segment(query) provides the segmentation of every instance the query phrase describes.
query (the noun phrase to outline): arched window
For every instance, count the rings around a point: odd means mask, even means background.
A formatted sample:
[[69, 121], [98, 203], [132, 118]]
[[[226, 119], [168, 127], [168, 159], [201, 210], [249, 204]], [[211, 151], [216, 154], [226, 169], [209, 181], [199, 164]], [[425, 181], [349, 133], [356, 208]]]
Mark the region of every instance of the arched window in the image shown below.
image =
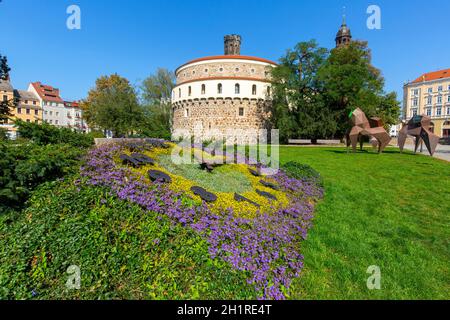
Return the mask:
[[181, 88], [179, 88], [179, 98], [181, 98]]
[[257, 87], [258, 86], [254, 85], [252, 87], [252, 95], [256, 95], [257, 93]]
[[218, 94], [222, 94], [222, 85], [220, 82], [217, 86], [217, 92]]
[[205, 84], [202, 84], [201, 89], [201, 94], [205, 94], [206, 90], [206, 88]]
[[271, 88], [269, 85], [267, 88], [267, 95], [270, 96], [271, 94]]
[[235, 85], [235, 94], [240, 94], [240, 86], [237, 82]]
[[188, 88], [188, 96], [191, 96], [192, 92], [192, 89], [190, 85]]

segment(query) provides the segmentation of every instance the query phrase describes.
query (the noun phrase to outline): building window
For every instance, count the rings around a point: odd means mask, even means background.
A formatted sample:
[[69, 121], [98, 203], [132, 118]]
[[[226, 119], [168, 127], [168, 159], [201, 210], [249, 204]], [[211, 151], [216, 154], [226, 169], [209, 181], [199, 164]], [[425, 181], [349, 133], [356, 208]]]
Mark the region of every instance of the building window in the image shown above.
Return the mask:
[[428, 88], [428, 93], [432, 93], [433, 92], [433, 88], [431, 87]]
[[189, 117], [189, 110], [187, 107], [184, 111], [184, 117]]
[[267, 95], [270, 96], [271, 94], [271, 88], [269, 85], [267, 88]]
[[417, 96], [418, 94], [418, 89], [413, 89], [412, 91], [412, 95]]
[[239, 68], [235, 68], [235, 72], [239, 72]]
[[447, 115], [450, 115], [450, 107], [447, 107]]
[[23, 113], [21, 111], [22, 109], [21, 108], [17, 108], [17, 113], [19, 114]]
[[437, 98], [437, 102], [438, 104], [442, 104], [442, 96], [438, 96]]
[[181, 88], [179, 88], [179, 98], [181, 98]]
[[[218, 94], [222, 94], [222, 85], [220, 82], [217, 86], [217, 92]], [[450, 99], [450, 96], [449, 97]]]
[[30, 123], [30, 119], [26, 119], [26, 122], [29, 123]]
[[53, 115], [53, 111], [51, 111], [49, 113], [51, 117]]
[[220, 70], [218, 71], [223, 72], [224, 69], [222, 67], [218, 69]]
[[441, 92], [443, 90], [443, 86], [439, 86], [438, 88], [438, 92]]
[[38, 124], [38, 120], [35, 120], [35, 123]]
[[413, 106], [416, 107], [418, 106], [418, 100], [419, 99], [415, 98], [413, 100]]
[[34, 111], [35, 116], [36, 114], [37, 116], [39, 112], [36, 108]]
[[251, 69], [251, 73], [255, 73], [255, 69]]
[[427, 104], [430, 105], [432, 104], [432, 96], [428, 96], [427, 99]]
[[208, 73], [208, 69], [204, 69], [204, 72], [207, 73]]
[[243, 107], [239, 107], [239, 116], [244, 116], [244, 108]]
[[257, 93], [257, 87], [258, 86], [254, 85], [252, 87], [252, 95], [256, 95]]
[[448, 101], [446, 101], [450, 103], [450, 94], [448, 97]]
[[417, 109], [412, 109], [412, 113], [411, 116], [413, 117], [417, 115]]
[[3, 100], [4, 102], [8, 101], [8, 96], [7, 95], [3, 95]]
[[57, 120], [55, 120], [55, 124], [59, 124], [59, 121]]
[[237, 82], [235, 85], [235, 94], [240, 94], [240, 86]]
[[427, 116], [431, 116], [432, 112], [432, 109], [431, 108], [427, 108], [426, 110], [426, 114]]
[[59, 112], [56, 112], [56, 116], [59, 116]]
[[441, 116], [442, 114], [442, 108], [441, 107], [437, 107], [436, 110], [436, 116]]
[[206, 90], [206, 86], [207, 85], [203, 84], [201, 86], [201, 94], [205, 94]]
[[30, 114], [30, 109], [28, 107], [26, 110], [26, 114]]
[[188, 96], [191, 96], [192, 92], [192, 89], [190, 85], [188, 88]]
[[33, 105], [36, 105], [36, 101], [33, 101]]

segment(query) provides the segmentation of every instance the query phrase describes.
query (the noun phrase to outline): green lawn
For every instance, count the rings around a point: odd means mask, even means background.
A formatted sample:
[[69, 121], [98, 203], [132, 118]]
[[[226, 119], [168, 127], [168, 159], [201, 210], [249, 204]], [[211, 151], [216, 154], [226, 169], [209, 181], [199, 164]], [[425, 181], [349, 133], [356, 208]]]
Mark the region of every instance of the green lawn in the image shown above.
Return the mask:
[[[392, 148], [379, 155], [370, 151], [348, 155], [344, 148], [282, 147], [280, 151], [281, 162], [294, 161], [309, 164], [323, 175], [326, 190], [324, 200], [317, 206], [315, 222], [308, 239], [303, 244], [303, 253], [305, 257], [305, 268], [301, 277], [294, 281], [291, 298], [296, 299], [450, 299], [450, 192], [450, 163], [411, 153], [400, 154], [397, 149]], [[367, 268], [375, 264], [381, 268], [381, 290], [368, 290], [366, 283], [368, 277]]]

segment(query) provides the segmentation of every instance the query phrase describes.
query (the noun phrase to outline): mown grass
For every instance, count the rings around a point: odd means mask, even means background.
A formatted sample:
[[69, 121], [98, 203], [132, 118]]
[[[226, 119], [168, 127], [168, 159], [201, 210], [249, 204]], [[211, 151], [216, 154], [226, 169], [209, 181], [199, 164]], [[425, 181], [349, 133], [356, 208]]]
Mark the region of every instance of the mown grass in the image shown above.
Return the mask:
[[[300, 278], [294, 281], [290, 298], [297, 299], [450, 299], [450, 163], [411, 153], [400, 154], [397, 149], [392, 148], [380, 155], [366, 151], [348, 155], [344, 148], [326, 148], [282, 147], [280, 151], [281, 162], [296, 161], [310, 165], [321, 173], [325, 186], [325, 199], [317, 206], [314, 224], [307, 240], [302, 243], [305, 260], [305, 268]], [[381, 268], [381, 290], [368, 290], [366, 283], [368, 277], [367, 268], [375, 264]]]

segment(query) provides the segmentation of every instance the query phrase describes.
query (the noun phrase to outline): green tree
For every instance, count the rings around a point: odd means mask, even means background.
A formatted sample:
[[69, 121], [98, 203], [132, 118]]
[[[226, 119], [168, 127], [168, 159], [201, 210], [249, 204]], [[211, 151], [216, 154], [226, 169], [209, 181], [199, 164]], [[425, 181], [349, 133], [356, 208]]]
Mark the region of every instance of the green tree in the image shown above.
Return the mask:
[[338, 48], [332, 50], [330, 55], [327, 60], [318, 72], [319, 81], [323, 84], [326, 89], [322, 97], [337, 121], [337, 136], [343, 137], [349, 126], [348, 114], [358, 107], [362, 109], [368, 117], [373, 116], [378, 116], [382, 118], [386, 125], [393, 124], [397, 121], [400, 112], [399, 103], [396, 99], [395, 93], [390, 93], [386, 94], [384, 91], [384, 80], [380, 71], [371, 64], [371, 52], [367, 45], [367, 42], [357, 41], [353, 41], [349, 45]]
[[[16, 103], [15, 99], [8, 100], [6, 101], [2, 99], [0, 101], [0, 123], [3, 123], [12, 116], [11, 109], [15, 107]], [[9, 81], [9, 73], [11, 69], [9, 68], [7, 60], [7, 57], [0, 54], [0, 80], [3, 81]]]
[[170, 70], [159, 68], [155, 74], [151, 75], [143, 81], [141, 89], [142, 89], [142, 100], [144, 116], [141, 128], [142, 133], [148, 136], [164, 138], [170, 138], [172, 121], [172, 113], [171, 94], [175, 84], [175, 75]]
[[336, 129], [336, 123], [323, 98], [324, 85], [318, 80], [317, 73], [326, 61], [328, 53], [327, 49], [319, 47], [316, 41], [312, 40], [308, 42], [302, 42], [296, 45], [294, 49], [288, 50], [285, 56], [280, 59], [279, 65], [272, 70], [273, 102], [272, 119], [272, 123], [276, 128], [280, 128], [280, 140], [285, 143], [290, 138], [309, 138], [315, 143], [318, 138], [323, 138], [332, 136]]
[[97, 79], [95, 88], [89, 91], [87, 99], [82, 102], [81, 106], [85, 113], [86, 119], [90, 126], [112, 131], [114, 137], [123, 136], [128, 136], [136, 132], [142, 119], [142, 109], [139, 104], [135, 90], [130, 84], [128, 80], [116, 74], [109, 76], [104, 76]]

